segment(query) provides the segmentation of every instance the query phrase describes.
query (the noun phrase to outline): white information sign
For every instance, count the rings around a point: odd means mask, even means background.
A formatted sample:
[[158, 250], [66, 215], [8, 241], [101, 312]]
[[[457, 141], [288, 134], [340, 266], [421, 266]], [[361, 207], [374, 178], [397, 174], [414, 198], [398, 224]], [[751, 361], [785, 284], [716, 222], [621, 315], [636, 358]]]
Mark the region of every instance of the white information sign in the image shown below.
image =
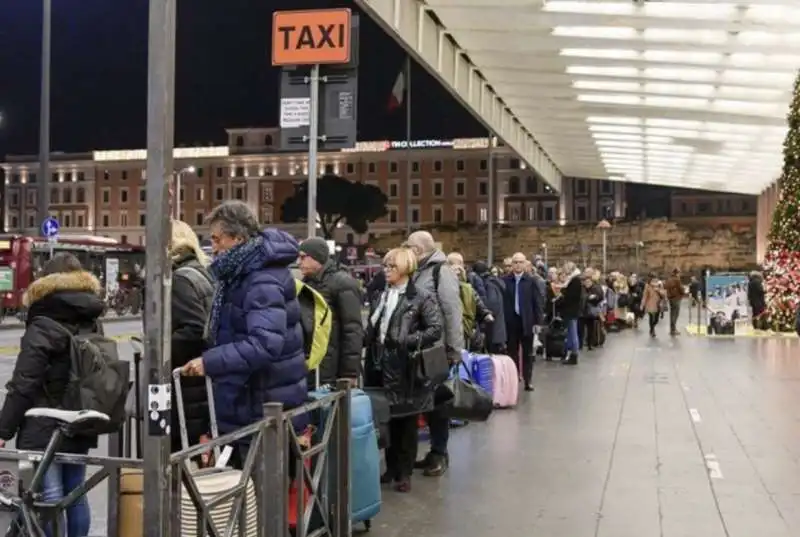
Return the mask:
[[282, 98], [280, 102], [280, 128], [296, 128], [310, 125], [310, 98]]

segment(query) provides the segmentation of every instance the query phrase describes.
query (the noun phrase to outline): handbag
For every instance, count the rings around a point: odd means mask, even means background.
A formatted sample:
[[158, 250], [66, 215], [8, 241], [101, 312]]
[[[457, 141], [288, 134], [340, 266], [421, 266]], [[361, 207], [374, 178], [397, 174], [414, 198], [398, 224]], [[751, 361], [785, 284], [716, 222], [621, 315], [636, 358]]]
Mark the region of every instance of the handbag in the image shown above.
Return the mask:
[[[452, 419], [481, 422], [488, 420], [494, 409], [493, 397], [475, 382], [471, 370], [463, 362], [459, 362], [454, 368], [454, 374], [452, 379], [446, 381], [444, 385], [448, 388], [452, 395], [447, 405], [448, 414]], [[462, 378], [459, 373], [459, 368], [463, 366], [468, 378]]]
[[439, 385], [448, 379], [450, 370], [448, 361], [446, 351], [443, 345], [436, 345], [429, 348], [418, 348], [417, 353], [417, 361], [416, 372], [418, 380], [434, 385]]

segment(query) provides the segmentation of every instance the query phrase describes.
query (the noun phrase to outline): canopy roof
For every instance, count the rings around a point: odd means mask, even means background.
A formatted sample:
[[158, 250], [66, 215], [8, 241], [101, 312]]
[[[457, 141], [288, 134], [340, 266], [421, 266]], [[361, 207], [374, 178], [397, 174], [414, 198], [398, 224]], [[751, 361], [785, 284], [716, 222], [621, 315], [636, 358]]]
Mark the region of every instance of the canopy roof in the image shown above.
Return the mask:
[[742, 193], [759, 193], [779, 176], [783, 160], [782, 149], [794, 79], [800, 64], [800, 0], [755, 0], [727, 3], [723, 0], [624, 1], [620, 0], [427, 0], [422, 9], [431, 11], [446, 32], [526, 130], [530, 132], [564, 176], [601, 178]]

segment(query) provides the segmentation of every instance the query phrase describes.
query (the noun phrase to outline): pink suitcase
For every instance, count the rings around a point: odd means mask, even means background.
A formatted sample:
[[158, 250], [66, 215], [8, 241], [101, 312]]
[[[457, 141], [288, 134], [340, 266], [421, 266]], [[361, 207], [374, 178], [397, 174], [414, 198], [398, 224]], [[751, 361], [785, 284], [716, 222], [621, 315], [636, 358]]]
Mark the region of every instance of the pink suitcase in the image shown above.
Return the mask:
[[494, 367], [493, 385], [494, 391], [493, 395], [494, 405], [499, 408], [510, 408], [516, 406], [518, 399], [519, 384], [517, 368], [513, 360], [508, 355], [492, 355], [491, 357]]

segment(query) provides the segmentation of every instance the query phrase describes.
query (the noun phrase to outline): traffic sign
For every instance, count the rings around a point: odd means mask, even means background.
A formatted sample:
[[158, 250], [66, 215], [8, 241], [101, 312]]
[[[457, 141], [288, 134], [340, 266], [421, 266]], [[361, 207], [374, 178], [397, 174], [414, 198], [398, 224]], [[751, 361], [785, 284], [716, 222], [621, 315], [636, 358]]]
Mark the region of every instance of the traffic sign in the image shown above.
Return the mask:
[[278, 11], [273, 13], [273, 28], [272, 61], [273, 66], [327, 64], [349, 63], [351, 53], [351, 10], [346, 8], [335, 9], [284, 11]]
[[41, 227], [41, 231], [43, 236], [49, 238], [53, 238], [57, 237], [60, 229], [60, 225], [58, 221], [55, 217], [49, 216], [42, 223]]

